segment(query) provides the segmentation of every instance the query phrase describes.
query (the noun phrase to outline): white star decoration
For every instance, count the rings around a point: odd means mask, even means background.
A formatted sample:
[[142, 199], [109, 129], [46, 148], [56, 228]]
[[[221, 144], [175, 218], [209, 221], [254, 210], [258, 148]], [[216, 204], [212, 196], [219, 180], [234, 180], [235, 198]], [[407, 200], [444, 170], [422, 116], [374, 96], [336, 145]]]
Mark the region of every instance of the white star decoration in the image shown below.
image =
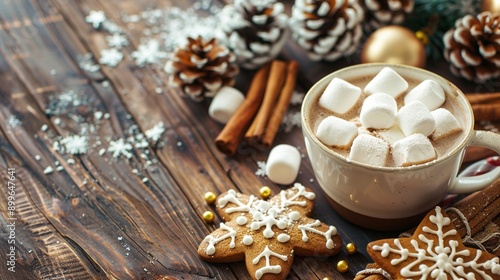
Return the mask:
[[104, 12], [102, 11], [97, 11], [91, 10], [93, 11], [90, 11], [89, 15], [86, 16], [85, 21], [88, 23], [92, 24], [92, 25], [94, 29], [98, 29], [101, 25], [102, 23], [106, 21], [106, 17]]
[[124, 46], [128, 46], [128, 40], [125, 35], [119, 34], [120, 33], [115, 33], [110, 36], [108, 36], [106, 37], [108, 44], [108, 46], [118, 49], [120, 49]]
[[131, 149], [132, 151], [133, 147], [130, 143], [127, 143], [124, 139], [120, 139], [116, 141], [110, 141], [109, 144], [107, 151], [111, 153], [114, 158], [118, 158], [120, 155], [124, 155], [127, 159], [132, 157]]
[[134, 58], [137, 65], [141, 67], [147, 64], [154, 64], [158, 62], [158, 60], [162, 59], [167, 57], [167, 53], [160, 50], [160, 44], [158, 40], [150, 39], [146, 43], [139, 45], [137, 50], [132, 53], [132, 57]]
[[101, 50], [101, 54], [100, 52], [101, 58], [99, 59], [99, 63], [105, 65], [112, 67], [116, 66], [122, 61], [123, 57], [123, 53], [122, 53], [115, 48], [110, 48], [112, 49], [105, 49]]

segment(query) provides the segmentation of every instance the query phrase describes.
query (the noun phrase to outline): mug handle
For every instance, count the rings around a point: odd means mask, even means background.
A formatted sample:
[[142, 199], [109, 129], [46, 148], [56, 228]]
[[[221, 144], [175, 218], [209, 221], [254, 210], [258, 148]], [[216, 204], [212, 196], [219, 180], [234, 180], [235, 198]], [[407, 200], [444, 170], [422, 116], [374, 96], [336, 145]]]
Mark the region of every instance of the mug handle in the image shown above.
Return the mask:
[[[450, 193], [459, 194], [469, 193], [480, 190], [487, 186], [495, 180], [500, 177], [500, 167], [497, 167], [492, 170], [484, 174], [479, 175], [475, 176], [460, 176], [455, 178], [451, 184], [449, 191]], [[478, 146], [488, 148], [500, 154], [500, 134], [495, 133], [488, 131], [477, 130], [473, 136], [469, 144], [471, 146]]]

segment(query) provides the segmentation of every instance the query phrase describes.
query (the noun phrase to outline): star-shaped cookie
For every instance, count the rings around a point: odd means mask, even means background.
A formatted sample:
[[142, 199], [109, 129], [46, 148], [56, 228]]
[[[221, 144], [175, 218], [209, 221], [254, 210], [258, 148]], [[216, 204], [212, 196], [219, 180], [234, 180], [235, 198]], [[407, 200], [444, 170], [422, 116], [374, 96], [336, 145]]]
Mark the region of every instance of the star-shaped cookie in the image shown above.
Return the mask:
[[381, 240], [369, 243], [367, 247], [368, 252], [375, 262], [395, 279], [480, 279], [491, 280], [500, 279], [500, 269], [499, 258], [487, 252], [473, 248], [469, 248], [464, 245], [454, 225], [440, 207], [437, 207], [427, 215], [414, 233], [412, 237]]
[[315, 194], [297, 182], [293, 187], [282, 191], [269, 200], [261, 200], [252, 195], [246, 195], [230, 190], [218, 196], [217, 203], [217, 211], [227, 223], [221, 223], [219, 228], [206, 237], [201, 243], [198, 249], [198, 253], [201, 258], [210, 262], [235, 262], [245, 260], [247, 269], [253, 279], [285, 279], [289, 273], [293, 262], [294, 255], [311, 256], [330, 256], [339, 252], [342, 247], [342, 241], [335, 227], [308, 217], [313, 209]]

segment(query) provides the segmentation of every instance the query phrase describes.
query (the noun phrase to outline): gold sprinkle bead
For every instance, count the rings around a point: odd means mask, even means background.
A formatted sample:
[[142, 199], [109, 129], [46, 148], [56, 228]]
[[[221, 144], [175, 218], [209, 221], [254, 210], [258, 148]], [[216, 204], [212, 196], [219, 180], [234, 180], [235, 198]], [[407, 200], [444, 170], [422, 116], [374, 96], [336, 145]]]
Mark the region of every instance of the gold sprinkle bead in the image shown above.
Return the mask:
[[351, 242], [346, 245], [346, 249], [348, 254], [355, 254], [357, 252], [357, 248], [355, 244]]
[[217, 196], [212, 192], [206, 192], [204, 195], [204, 200], [209, 204], [213, 204], [216, 200]]
[[421, 41], [424, 46], [427, 45], [428, 45], [429, 41], [429, 37], [428, 36], [425, 32], [421, 31], [416, 31], [418, 32], [415, 32], [416, 37]]
[[259, 191], [260, 195], [265, 199], [269, 198], [271, 196], [272, 190], [267, 186], [262, 187]]
[[349, 270], [349, 266], [347, 261], [343, 260], [342, 260], [337, 263], [337, 270], [342, 273], [344, 273], [348, 271]]
[[210, 211], [207, 211], [203, 213], [203, 220], [208, 223], [209, 223], [213, 222], [214, 218], [214, 213]]

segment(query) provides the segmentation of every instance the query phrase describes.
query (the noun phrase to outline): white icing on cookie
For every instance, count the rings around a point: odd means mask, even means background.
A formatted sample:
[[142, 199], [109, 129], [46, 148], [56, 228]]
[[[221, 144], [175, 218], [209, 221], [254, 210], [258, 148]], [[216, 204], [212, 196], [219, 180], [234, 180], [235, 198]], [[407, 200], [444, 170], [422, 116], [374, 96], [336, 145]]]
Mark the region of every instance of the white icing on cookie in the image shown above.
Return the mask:
[[255, 278], [260, 279], [264, 274], [269, 273], [277, 274], [281, 272], [281, 266], [279, 265], [270, 265], [270, 257], [276, 257], [286, 262], [289, 258], [285, 255], [282, 255], [275, 252], [269, 249], [270, 248], [266, 245], [264, 251], [255, 258], [254, 258], [252, 262], [253, 264], [257, 264], [263, 256], [265, 258], [266, 264], [255, 272]]
[[248, 221], [248, 219], [244, 216], [240, 216], [236, 218], [236, 222], [237, 224], [243, 226], [241, 225], [245, 225]]
[[253, 243], [253, 239], [252, 236], [248, 235], [245, 235], [242, 240], [242, 243], [247, 246], [249, 246]]
[[326, 240], [326, 247], [329, 249], [333, 249], [335, 245], [331, 237], [337, 234], [337, 230], [334, 226], [330, 226], [328, 230], [324, 232], [312, 227], [316, 227], [322, 224], [319, 220], [316, 220], [312, 223], [298, 226], [299, 228], [302, 232], [302, 240], [306, 243], [309, 239], [307, 232], [310, 232], [324, 236]]
[[375, 244], [371, 249], [381, 251], [380, 255], [385, 258], [391, 253], [401, 256], [391, 260], [391, 265], [396, 265], [411, 258], [413, 261], [410, 262], [400, 270], [401, 276], [407, 278], [409, 277], [423, 279], [450, 279], [454, 280], [463, 279], [476, 279], [473, 272], [468, 273], [464, 272], [466, 268], [473, 271], [478, 274], [484, 279], [491, 280], [500, 279], [500, 277], [493, 278], [485, 273], [488, 271], [492, 273], [489, 275], [500, 275], [500, 269], [499, 258], [495, 257], [482, 263], [477, 262], [483, 252], [479, 250], [474, 249], [475, 255], [471, 258], [471, 250], [458, 250], [459, 242], [452, 239], [446, 243], [445, 239], [451, 236], [455, 236], [459, 237], [456, 230], [452, 229], [445, 231], [444, 227], [451, 223], [451, 219], [443, 215], [439, 206], [435, 208], [436, 215], [430, 215], [429, 219], [435, 226], [430, 227], [426, 226], [422, 227], [422, 231], [428, 234], [437, 236], [437, 241], [423, 234], [418, 235], [418, 239], [424, 244], [419, 243], [416, 239], [409, 240], [415, 252], [411, 252], [407, 249], [403, 247], [399, 239], [393, 239], [393, 245], [397, 248], [392, 248], [389, 243], [385, 243], [381, 246]]
[[288, 242], [290, 239], [291, 238], [290, 235], [283, 233], [282, 233], [277, 236], [277, 240], [282, 243]]
[[207, 247], [205, 251], [207, 255], [212, 255], [216, 252], [215, 245], [219, 242], [228, 238], [231, 238], [231, 241], [229, 245], [230, 248], [234, 248], [236, 244], [235, 243], [236, 231], [234, 230], [230, 227], [223, 223], [220, 223], [220, 228], [225, 230], [228, 232], [227, 233], [218, 237], [215, 237], [211, 235], [209, 235], [204, 239], [206, 239], [208, 243]]

